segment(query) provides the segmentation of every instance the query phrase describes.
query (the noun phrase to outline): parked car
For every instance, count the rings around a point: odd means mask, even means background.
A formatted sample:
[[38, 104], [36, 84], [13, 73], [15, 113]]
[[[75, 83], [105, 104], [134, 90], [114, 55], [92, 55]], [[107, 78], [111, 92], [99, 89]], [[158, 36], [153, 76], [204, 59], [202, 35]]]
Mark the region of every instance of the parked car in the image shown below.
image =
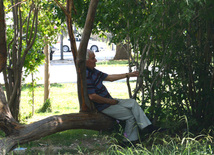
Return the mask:
[[[97, 41], [93, 41], [95, 40], [92, 38], [89, 39], [88, 47], [89, 49], [95, 52], [98, 52], [106, 50], [107, 47], [105, 43]], [[63, 40], [63, 52], [71, 52], [70, 41], [70, 39], [67, 39]], [[77, 37], [75, 37], [76, 41], [77, 49], [78, 49], [80, 44], [81, 38]]]

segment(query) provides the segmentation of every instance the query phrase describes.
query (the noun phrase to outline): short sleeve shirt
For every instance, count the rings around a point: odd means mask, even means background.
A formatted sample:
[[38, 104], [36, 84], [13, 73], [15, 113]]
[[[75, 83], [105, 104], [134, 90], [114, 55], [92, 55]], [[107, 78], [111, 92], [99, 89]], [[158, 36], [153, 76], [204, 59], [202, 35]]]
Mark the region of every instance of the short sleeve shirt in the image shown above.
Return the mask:
[[[88, 93], [89, 94], [94, 94], [94, 93], [100, 96], [107, 98], [112, 98], [105, 86], [103, 84], [104, 79], [109, 75], [107, 74], [102, 72], [94, 68], [93, 70], [92, 70], [88, 68], [86, 68], [87, 87]], [[100, 103], [93, 102], [95, 106], [98, 111], [101, 111], [110, 106], [110, 104]]]

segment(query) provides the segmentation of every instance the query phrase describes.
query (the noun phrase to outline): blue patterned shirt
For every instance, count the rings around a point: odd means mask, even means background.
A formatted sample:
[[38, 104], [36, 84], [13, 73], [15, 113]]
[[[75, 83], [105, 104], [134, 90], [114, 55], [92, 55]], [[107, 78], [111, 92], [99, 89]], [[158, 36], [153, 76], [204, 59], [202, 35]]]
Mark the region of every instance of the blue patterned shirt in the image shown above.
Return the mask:
[[[107, 74], [102, 72], [94, 68], [93, 70], [92, 70], [88, 68], [86, 68], [87, 87], [88, 93], [89, 94], [94, 94], [94, 93], [100, 96], [107, 98], [112, 98], [105, 86], [103, 84], [104, 79], [109, 75]], [[110, 106], [110, 104], [100, 103], [93, 102], [95, 106], [98, 111], [101, 111]]]

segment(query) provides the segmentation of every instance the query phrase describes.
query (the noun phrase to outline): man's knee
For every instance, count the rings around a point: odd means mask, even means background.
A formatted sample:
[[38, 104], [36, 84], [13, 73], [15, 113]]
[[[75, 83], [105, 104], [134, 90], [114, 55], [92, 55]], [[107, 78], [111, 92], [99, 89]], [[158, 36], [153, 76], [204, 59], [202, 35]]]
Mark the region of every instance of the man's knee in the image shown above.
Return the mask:
[[130, 103], [137, 104], [138, 104], [135, 99], [129, 99], [130, 101]]

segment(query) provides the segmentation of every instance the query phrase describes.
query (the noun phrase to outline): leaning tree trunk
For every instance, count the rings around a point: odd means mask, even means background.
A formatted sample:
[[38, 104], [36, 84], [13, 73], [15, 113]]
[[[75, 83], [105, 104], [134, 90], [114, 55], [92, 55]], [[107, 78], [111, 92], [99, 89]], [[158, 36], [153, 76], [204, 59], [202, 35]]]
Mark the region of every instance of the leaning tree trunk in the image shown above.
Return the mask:
[[78, 113], [59, 115], [52, 116], [36, 122], [28, 125], [22, 125], [17, 122], [12, 116], [9, 109], [8, 105], [7, 105], [3, 90], [0, 87], [0, 127], [6, 134], [8, 136], [0, 140], [0, 155], [5, 154], [11, 150], [19, 144], [23, 144], [27, 142], [36, 140], [41, 138], [55, 133], [58, 132], [70, 129], [83, 129], [102, 130], [106, 130], [110, 129], [113, 125], [114, 122], [113, 119], [100, 113]]

